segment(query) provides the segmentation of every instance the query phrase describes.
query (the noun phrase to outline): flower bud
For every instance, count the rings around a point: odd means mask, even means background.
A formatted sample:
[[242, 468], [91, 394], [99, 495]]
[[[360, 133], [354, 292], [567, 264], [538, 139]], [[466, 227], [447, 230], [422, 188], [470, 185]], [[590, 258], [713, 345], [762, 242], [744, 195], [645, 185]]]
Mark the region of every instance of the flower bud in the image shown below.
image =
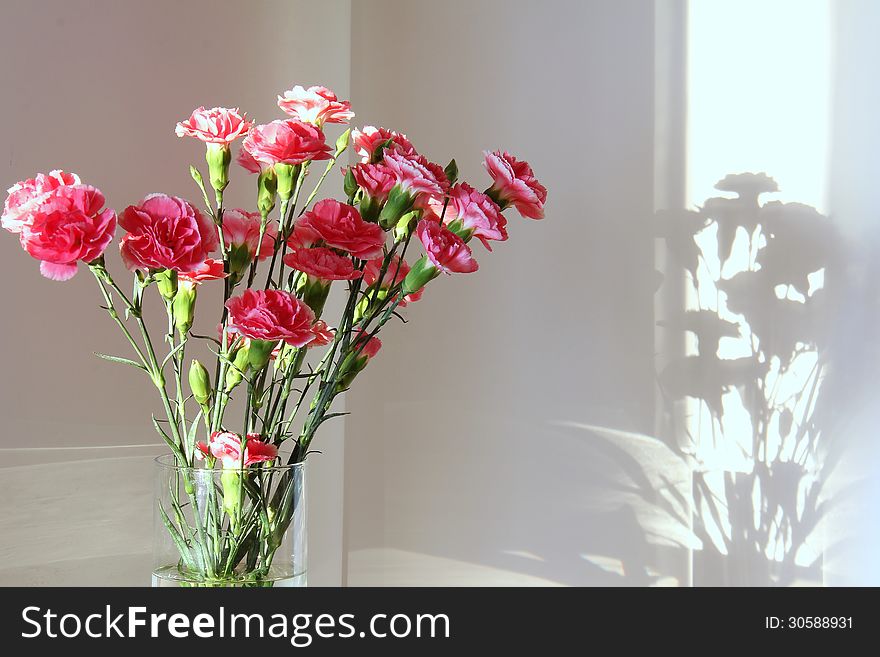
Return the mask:
[[335, 157], [338, 157], [348, 146], [350, 138], [351, 132], [351, 128], [348, 128], [338, 137], [335, 143]]
[[158, 272], [154, 275], [159, 291], [163, 298], [169, 301], [173, 300], [177, 292], [178, 287], [177, 272], [174, 270], [166, 269]]
[[229, 180], [228, 173], [231, 160], [231, 151], [228, 144], [207, 143], [206, 160], [208, 164], [210, 182], [215, 191], [221, 192], [228, 186]]
[[205, 407], [210, 400], [212, 395], [209, 373], [206, 369], [199, 361], [194, 359], [191, 364], [188, 376], [190, 388], [196, 401], [200, 406]]
[[258, 201], [257, 203], [258, 209], [263, 216], [268, 215], [275, 208], [275, 200], [277, 188], [277, 177], [274, 168], [271, 167], [264, 170], [259, 174], [258, 181]]
[[243, 374], [247, 372], [249, 359], [249, 348], [246, 346], [242, 346], [237, 351], [232, 364], [227, 370], [225, 378], [225, 392], [228, 393], [238, 385], [240, 384], [243, 378]]
[[340, 367], [340, 378], [335, 391], [340, 392], [350, 387], [355, 378], [367, 365], [372, 358], [377, 354], [381, 347], [381, 341], [374, 336], [365, 342], [366, 335], [362, 334], [352, 344], [350, 352], [343, 361]]
[[439, 275], [439, 270], [428, 260], [427, 256], [422, 256], [412, 267], [403, 282], [400, 294], [404, 297], [419, 291], [429, 282]]
[[175, 325], [181, 337], [185, 336], [192, 326], [194, 318], [194, 312], [197, 294], [196, 285], [188, 280], [179, 285], [177, 293], [173, 300], [172, 309], [172, 313]]

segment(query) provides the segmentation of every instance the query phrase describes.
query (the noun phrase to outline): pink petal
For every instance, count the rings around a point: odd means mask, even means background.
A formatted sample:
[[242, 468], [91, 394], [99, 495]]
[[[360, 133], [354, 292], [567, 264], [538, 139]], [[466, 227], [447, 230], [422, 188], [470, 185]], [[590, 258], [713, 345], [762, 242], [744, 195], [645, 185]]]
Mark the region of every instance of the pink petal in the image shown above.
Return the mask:
[[77, 272], [77, 266], [76, 262], [64, 264], [53, 263], [46, 261], [41, 261], [40, 266], [40, 271], [43, 276], [52, 280], [59, 281], [66, 281], [71, 279]]

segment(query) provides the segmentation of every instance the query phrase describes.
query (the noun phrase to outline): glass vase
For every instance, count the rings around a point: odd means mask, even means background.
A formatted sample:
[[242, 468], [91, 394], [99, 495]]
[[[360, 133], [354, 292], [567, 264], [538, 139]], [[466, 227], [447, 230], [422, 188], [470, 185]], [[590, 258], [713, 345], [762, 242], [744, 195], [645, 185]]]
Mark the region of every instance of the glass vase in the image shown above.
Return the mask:
[[154, 504], [154, 566], [152, 576], [153, 587], [247, 587], [306, 586], [307, 537], [304, 463], [276, 466], [258, 464], [242, 469], [197, 467], [179, 466], [171, 454], [156, 459], [156, 492]]

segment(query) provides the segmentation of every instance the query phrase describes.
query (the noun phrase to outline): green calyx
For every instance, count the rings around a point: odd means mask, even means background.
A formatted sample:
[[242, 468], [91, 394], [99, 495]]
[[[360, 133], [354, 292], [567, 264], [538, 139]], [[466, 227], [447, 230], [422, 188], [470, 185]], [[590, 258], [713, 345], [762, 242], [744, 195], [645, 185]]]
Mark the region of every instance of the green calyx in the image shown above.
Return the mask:
[[229, 185], [229, 168], [231, 160], [231, 151], [228, 144], [207, 144], [206, 155], [206, 160], [208, 165], [210, 182], [214, 190], [220, 194]]
[[297, 287], [302, 293], [302, 300], [313, 312], [316, 319], [320, 318], [329, 294], [331, 285], [329, 281], [325, 281], [321, 279], [306, 275], [301, 277]]
[[415, 293], [421, 289], [429, 282], [438, 276], [440, 272], [430, 261], [427, 256], [422, 256], [412, 267], [405, 278], [403, 282], [400, 294], [404, 296]]
[[379, 224], [383, 229], [388, 230], [397, 225], [401, 218], [411, 210], [413, 206], [414, 198], [405, 190], [396, 184], [392, 189], [386, 202], [379, 215]]
[[276, 173], [274, 168], [270, 167], [260, 173], [258, 179], [258, 199], [257, 203], [258, 209], [262, 215], [268, 215], [274, 209], [278, 182]]
[[415, 228], [421, 215], [419, 210], [408, 212], [401, 217], [394, 228], [393, 235], [396, 242], [402, 242], [406, 240]]
[[182, 339], [187, 334], [193, 324], [197, 291], [195, 284], [187, 283], [178, 286], [177, 292], [173, 299], [172, 306], [172, 313], [175, 325]]
[[450, 231], [458, 236], [465, 242], [469, 242], [473, 236], [474, 230], [473, 228], [466, 228], [459, 219], [455, 219], [455, 220], [445, 225]]
[[230, 284], [235, 285], [241, 280], [250, 265], [252, 260], [250, 252], [246, 244], [237, 245], [233, 244], [228, 251]]
[[177, 293], [178, 285], [178, 276], [175, 270], [164, 269], [155, 273], [153, 277], [157, 284], [158, 289], [162, 297], [167, 301], [172, 301]]
[[300, 171], [300, 166], [291, 165], [289, 164], [279, 163], [274, 166], [277, 180], [277, 193], [279, 198], [283, 201], [287, 201], [292, 197], [295, 183]]
[[252, 339], [249, 346], [248, 353], [248, 364], [253, 371], [258, 372], [269, 362], [272, 352], [279, 341], [256, 340]]

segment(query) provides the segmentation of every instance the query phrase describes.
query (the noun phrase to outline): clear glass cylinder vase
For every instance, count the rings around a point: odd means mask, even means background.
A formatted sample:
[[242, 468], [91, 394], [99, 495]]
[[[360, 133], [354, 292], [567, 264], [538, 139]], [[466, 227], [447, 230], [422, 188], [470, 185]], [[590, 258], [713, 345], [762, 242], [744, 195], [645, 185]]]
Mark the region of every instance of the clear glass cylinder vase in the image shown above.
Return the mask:
[[306, 586], [307, 542], [305, 463], [277, 466], [255, 465], [242, 469], [179, 466], [172, 455], [156, 458], [156, 492], [154, 504], [154, 564], [152, 577], [153, 587], [245, 587]]

